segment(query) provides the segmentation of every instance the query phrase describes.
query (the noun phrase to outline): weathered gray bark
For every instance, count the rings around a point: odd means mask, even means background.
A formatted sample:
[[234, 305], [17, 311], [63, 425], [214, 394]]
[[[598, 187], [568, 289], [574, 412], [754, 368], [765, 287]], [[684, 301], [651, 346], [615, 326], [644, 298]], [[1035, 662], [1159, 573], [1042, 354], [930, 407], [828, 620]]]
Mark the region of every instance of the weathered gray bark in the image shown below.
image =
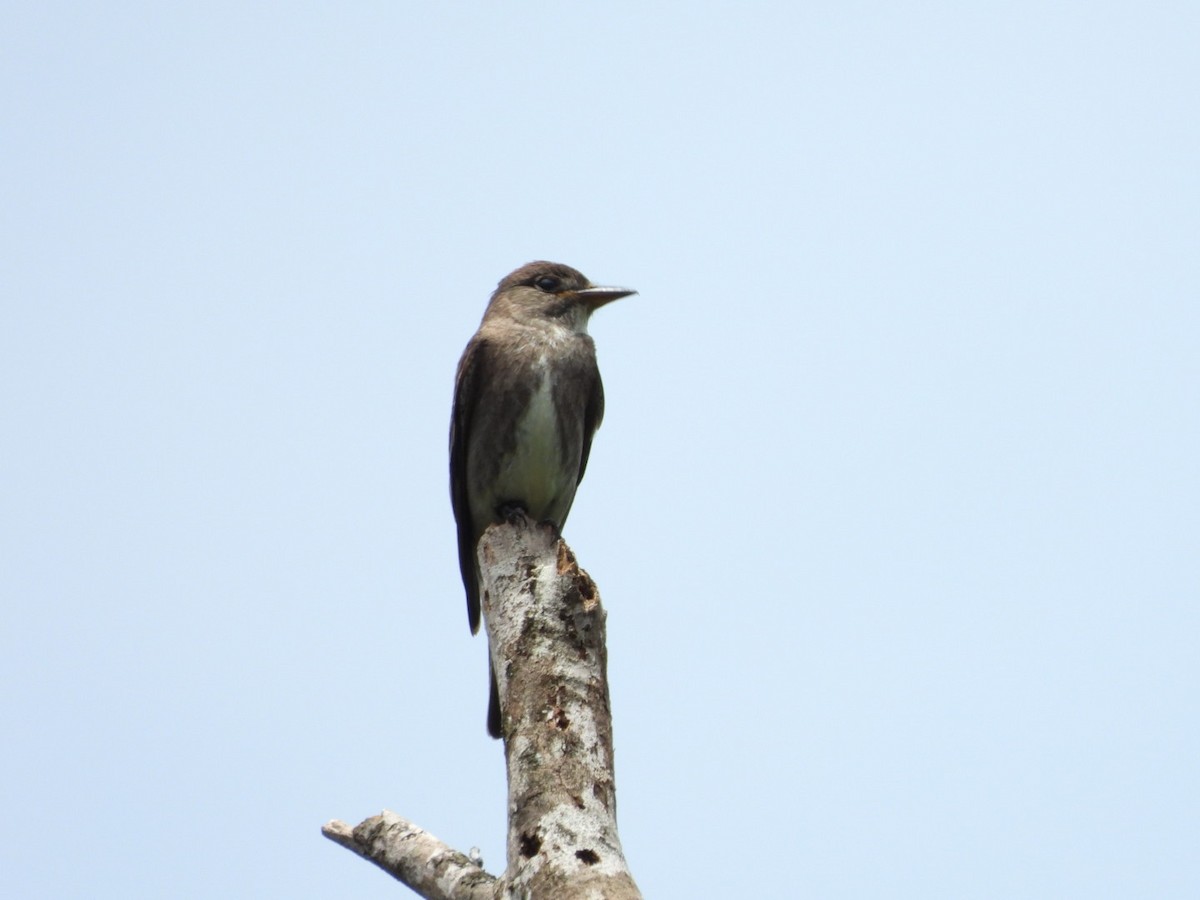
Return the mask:
[[497, 891], [498, 880], [465, 855], [454, 850], [412, 823], [388, 811], [369, 818], [353, 828], [337, 819], [328, 823], [321, 829], [325, 836], [377, 865], [428, 900], [490, 900], [501, 895]]
[[596, 587], [552, 528], [524, 523], [491, 525], [478, 546], [485, 623], [502, 703], [508, 783], [507, 871], [498, 879], [422, 830], [389, 812], [372, 818], [353, 829], [337, 820], [325, 826], [325, 835], [380, 866], [422, 896], [434, 900], [523, 897], [535, 900], [633, 900], [641, 896], [628, 872], [617, 833], [611, 721], [607, 683], [604, 614]]

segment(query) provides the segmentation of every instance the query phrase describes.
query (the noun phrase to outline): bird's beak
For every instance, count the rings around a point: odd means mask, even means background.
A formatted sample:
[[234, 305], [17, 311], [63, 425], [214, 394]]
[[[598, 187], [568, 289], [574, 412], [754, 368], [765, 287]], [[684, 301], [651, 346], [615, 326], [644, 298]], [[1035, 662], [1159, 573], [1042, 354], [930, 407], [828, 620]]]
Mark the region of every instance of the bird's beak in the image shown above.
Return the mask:
[[637, 290], [617, 287], [604, 287], [592, 286], [575, 292], [577, 297], [581, 298], [591, 312], [612, 301], [637, 293]]

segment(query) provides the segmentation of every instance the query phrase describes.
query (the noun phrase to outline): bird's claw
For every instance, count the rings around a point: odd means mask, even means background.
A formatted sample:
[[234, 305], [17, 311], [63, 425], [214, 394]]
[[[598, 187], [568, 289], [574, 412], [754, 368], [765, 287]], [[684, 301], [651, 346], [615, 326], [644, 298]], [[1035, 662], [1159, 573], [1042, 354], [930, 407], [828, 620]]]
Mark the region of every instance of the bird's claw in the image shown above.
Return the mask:
[[502, 520], [506, 523], [512, 525], [520, 525], [529, 523], [529, 518], [525, 509], [519, 503], [505, 503], [500, 505], [498, 512]]

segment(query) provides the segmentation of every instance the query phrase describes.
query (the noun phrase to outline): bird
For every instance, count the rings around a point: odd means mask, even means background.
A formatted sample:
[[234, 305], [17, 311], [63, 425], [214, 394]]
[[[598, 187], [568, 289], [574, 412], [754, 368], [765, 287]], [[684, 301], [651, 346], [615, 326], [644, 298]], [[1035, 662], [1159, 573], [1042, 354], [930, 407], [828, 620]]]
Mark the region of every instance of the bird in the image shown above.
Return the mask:
[[[468, 619], [472, 635], [478, 632], [480, 621], [480, 577], [476, 556], [478, 541], [489, 524], [510, 520], [519, 513], [536, 522], [552, 524], [560, 534], [587, 466], [594, 435], [604, 415], [604, 394], [593, 341], [586, 329], [591, 315], [603, 305], [638, 292], [626, 288], [596, 286], [570, 265], [537, 260], [521, 266], [503, 278], [491, 296], [478, 329], [466, 346], [457, 366], [450, 432], [450, 493], [457, 531], [460, 570], [467, 600]], [[501, 738], [502, 726], [495, 672], [489, 668], [490, 682], [487, 728], [491, 737]]]

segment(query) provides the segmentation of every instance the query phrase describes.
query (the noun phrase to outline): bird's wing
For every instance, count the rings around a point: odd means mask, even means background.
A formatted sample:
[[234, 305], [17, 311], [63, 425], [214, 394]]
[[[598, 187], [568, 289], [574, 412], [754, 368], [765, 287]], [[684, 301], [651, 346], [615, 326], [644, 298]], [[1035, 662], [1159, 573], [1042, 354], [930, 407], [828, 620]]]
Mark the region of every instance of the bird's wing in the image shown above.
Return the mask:
[[601, 423], [604, 411], [604, 393], [601, 379], [597, 370], [594, 379], [594, 383], [588, 395], [584, 416], [582, 449], [578, 475], [577, 484], [582, 481], [587, 465], [593, 438]]
[[467, 452], [470, 438], [470, 425], [473, 420], [481, 385], [484, 381], [488, 352], [487, 342], [476, 335], [467, 346], [458, 364], [455, 393], [450, 432], [450, 481], [452, 506], [457, 525], [460, 570], [466, 594], [469, 622], [472, 633], [478, 632], [480, 620], [480, 602], [476, 560], [476, 542], [468, 494]]

